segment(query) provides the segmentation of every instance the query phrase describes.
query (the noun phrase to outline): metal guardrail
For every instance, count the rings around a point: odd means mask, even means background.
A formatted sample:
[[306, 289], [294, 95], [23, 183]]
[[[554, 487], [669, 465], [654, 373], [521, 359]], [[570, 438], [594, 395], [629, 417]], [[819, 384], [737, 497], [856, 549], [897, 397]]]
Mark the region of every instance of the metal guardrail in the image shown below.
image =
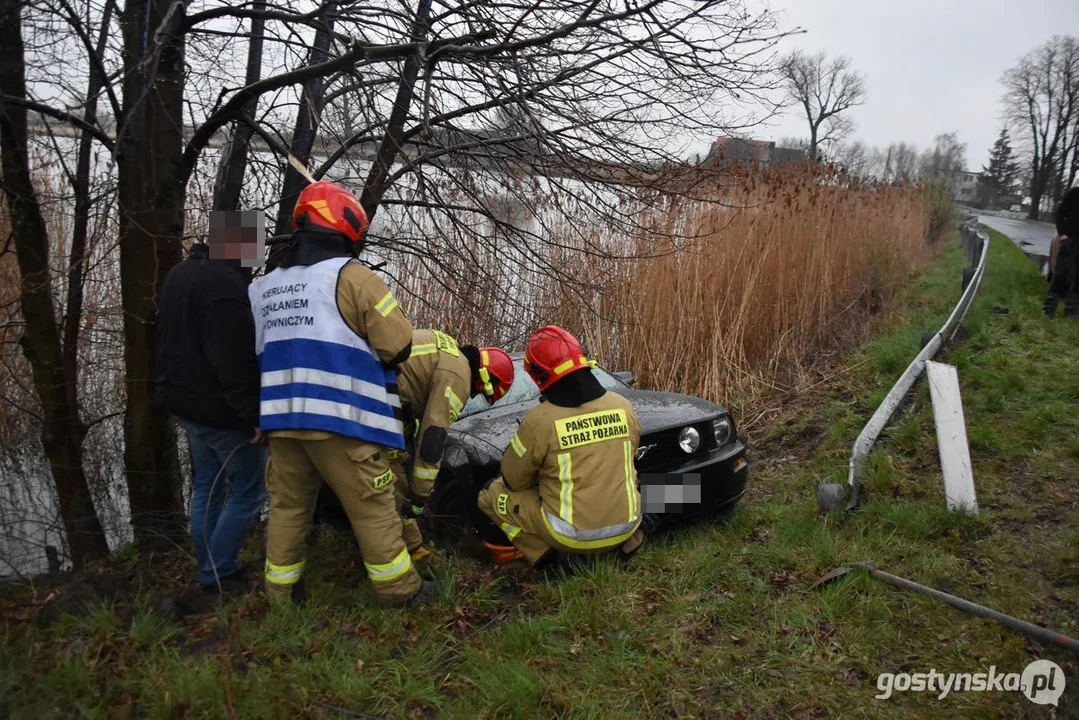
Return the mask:
[[838, 508], [845, 502], [848, 510], [856, 508], [860, 502], [866, 461], [878, 438], [902, 403], [904, 398], [924, 371], [926, 361], [932, 359], [945, 343], [950, 342], [968, 312], [983, 278], [987, 260], [989, 240], [988, 234], [974, 228], [969, 219], [960, 228], [960, 241], [967, 255], [969, 267], [963, 273], [963, 293], [951, 314], [939, 331], [926, 341], [921, 351], [908, 366], [881, 403], [854, 443], [849, 464], [848, 484], [830, 483], [819, 484], [817, 489], [818, 501], [821, 513]]

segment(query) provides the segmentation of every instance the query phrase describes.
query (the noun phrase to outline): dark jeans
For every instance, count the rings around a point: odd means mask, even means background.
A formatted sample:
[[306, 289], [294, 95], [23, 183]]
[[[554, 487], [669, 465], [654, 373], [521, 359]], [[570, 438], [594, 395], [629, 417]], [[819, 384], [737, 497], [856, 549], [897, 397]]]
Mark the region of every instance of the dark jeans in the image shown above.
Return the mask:
[[1074, 238], [1061, 238], [1054, 267], [1052, 267], [1043, 307], [1045, 315], [1051, 318], [1055, 315], [1059, 302], [1063, 299], [1065, 315], [1071, 317], [1079, 316], [1079, 246]]
[[181, 420], [180, 425], [188, 432], [194, 466], [194, 477], [191, 504], [191, 531], [201, 584], [214, 584], [216, 579], [229, 576], [237, 571], [236, 556], [243, 545], [253, 520], [262, 506], [266, 495], [265, 476], [267, 450], [264, 446], [249, 444], [250, 433], [240, 430], [212, 428]]
[[1054, 273], [1049, 282], [1043, 304], [1043, 310], [1046, 316], [1050, 318], [1054, 317], [1059, 303], [1063, 300], [1065, 316], [1072, 317], [1079, 316], [1079, 283], [1072, 273]]

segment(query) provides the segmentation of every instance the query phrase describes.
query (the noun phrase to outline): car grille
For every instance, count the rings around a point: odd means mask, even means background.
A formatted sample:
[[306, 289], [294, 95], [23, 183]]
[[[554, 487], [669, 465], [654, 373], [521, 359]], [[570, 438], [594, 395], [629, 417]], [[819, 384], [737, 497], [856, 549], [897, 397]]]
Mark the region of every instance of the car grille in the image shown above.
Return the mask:
[[[716, 445], [711, 421], [692, 424], [701, 435], [701, 445], [694, 454], [687, 454], [678, 446], [678, 438], [684, 426], [652, 433], [642, 437], [638, 450], [638, 458], [635, 464], [639, 471], [662, 470], [706, 453]], [[642, 457], [639, 452], [645, 447], [649, 448]]]

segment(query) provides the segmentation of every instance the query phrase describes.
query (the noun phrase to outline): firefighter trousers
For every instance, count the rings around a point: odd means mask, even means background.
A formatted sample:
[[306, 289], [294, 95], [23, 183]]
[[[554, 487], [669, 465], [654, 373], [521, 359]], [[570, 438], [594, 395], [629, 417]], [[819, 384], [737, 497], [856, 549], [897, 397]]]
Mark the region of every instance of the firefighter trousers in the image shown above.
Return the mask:
[[543, 518], [543, 507], [538, 486], [519, 491], [510, 490], [502, 477], [497, 477], [489, 486], [480, 492], [477, 502], [479, 507], [503, 532], [530, 564], [534, 565], [551, 549], [574, 554], [596, 554], [613, 551], [620, 548], [630, 553], [642, 544], [645, 536], [638, 530], [627, 540], [620, 538], [608, 547], [583, 550], [566, 546], [551, 532]]
[[397, 510], [401, 517], [403, 538], [409, 552], [413, 553], [419, 549], [423, 542], [422, 533], [417, 522], [411, 515], [412, 502], [408, 474], [412, 468], [409, 452], [390, 450], [391, 469], [395, 478], [395, 498]]
[[272, 602], [289, 601], [293, 585], [302, 577], [305, 563], [305, 543], [310, 530], [316, 497], [322, 478], [330, 485], [342, 503], [358, 541], [367, 573], [377, 597], [390, 604], [408, 600], [420, 589], [421, 583], [402, 538], [402, 524], [394, 501], [394, 479], [387, 448], [341, 436], [315, 440], [271, 436], [267, 486], [271, 500], [267, 537], [266, 592]]

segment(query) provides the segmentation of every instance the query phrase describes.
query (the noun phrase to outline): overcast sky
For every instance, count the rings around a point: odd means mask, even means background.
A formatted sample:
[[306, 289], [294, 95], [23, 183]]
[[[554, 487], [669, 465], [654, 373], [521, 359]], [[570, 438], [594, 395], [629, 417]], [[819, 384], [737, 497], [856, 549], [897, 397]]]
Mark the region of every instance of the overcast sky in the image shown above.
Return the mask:
[[[855, 137], [874, 147], [900, 141], [914, 142], [920, 149], [932, 143], [935, 134], [955, 130], [967, 145], [967, 168], [979, 171], [1000, 128], [1000, 76], [1025, 53], [1050, 39], [1054, 34], [1079, 35], [1079, 0], [766, 0], [787, 28], [802, 27], [807, 33], [787, 39], [788, 47], [846, 55], [853, 60], [853, 68], [866, 76], [869, 95], [867, 104], [851, 111], [856, 124]], [[777, 139], [787, 136], [807, 136], [805, 121], [791, 114], [760, 133], [762, 139]]]

